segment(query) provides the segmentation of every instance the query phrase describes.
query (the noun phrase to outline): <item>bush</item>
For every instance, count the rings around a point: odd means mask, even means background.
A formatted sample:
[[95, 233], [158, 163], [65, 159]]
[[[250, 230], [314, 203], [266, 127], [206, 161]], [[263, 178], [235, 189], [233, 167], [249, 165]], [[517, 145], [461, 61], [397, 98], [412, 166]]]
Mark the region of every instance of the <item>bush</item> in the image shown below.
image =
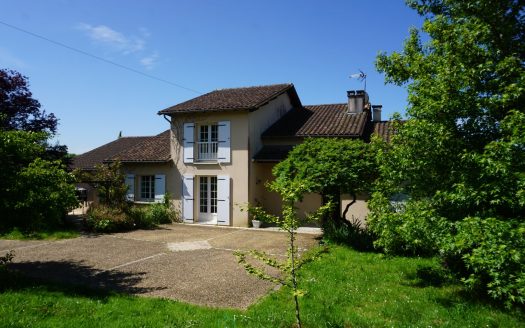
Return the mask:
[[156, 203], [149, 206], [146, 215], [148, 218], [148, 220], [154, 224], [167, 224], [175, 221], [175, 212], [168, 206], [162, 203]]
[[516, 220], [510, 220], [504, 221], [493, 218], [483, 219], [476, 217], [470, 217], [456, 224], [457, 233], [448, 239], [443, 248], [442, 253], [445, 264], [461, 275], [464, 283], [473, 290], [486, 291], [491, 298], [503, 301], [508, 306], [514, 303], [525, 304], [525, 224]]
[[47, 227], [59, 225], [69, 210], [75, 208], [78, 204], [73, 183], [74, 177], [65, 171], [62, 164], [58, 161], [52, 162], [38, 158], [21, 170], [17, 177], [17, 181], [12, 191], [16, 198], [13, 202], [13, 218], [16, 218], [16, 226], [38, 230]]
[[114, 232], [130, 230], [134, 228], [135, 224], [133, 220], [123, 209], [115, 208], [104, 205], [98, 205], [90, 208], [87, 214], [86, 224], [89, 230], [100, 232]]
[[408, 200], [405, 202], [399, 202], [394, 204], [381, 193], [374, 193], [369, 205], [372, 210], [368, 217], [369, 229], [377, 235], [377, 239], [374, 243], [375, 246], [383, 249], [386, 253], [393, 254], [418, 255], [432, 255], [438, 253], [440, 246], [440, 241], [450, 232], [451, 226], [444, 218], [440, 217], [432, 207], [431, 202], [424, 200]]

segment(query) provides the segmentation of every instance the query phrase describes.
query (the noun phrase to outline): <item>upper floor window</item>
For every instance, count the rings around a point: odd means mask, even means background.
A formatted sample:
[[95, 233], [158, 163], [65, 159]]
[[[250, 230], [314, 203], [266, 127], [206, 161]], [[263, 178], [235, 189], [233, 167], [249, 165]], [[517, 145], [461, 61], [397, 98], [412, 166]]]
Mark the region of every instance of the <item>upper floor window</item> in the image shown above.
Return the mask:
[[183, 124], [183, 163], [209, 162], [214, 163], [231, 163], [230, 130], [230, 121], [220, 121], [213, 124], [196, 124], [192, 122], [187, 122]]
[[198, 131], [198, 140], [197, 144], [198, 150], [198, 155], [197, 159], [201, 161], [217, 161], [218, 145], [218, 124], [212, 124], [210, 125], [200, 125]]

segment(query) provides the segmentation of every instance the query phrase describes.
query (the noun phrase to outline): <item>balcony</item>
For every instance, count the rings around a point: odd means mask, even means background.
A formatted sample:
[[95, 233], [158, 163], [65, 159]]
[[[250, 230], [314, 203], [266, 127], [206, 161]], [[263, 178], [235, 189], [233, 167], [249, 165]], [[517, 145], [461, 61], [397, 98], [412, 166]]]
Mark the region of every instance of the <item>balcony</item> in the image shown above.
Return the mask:
[[214, 141], [215, 142], [197, 142], [198, 151], [198, 155], [197, 160], [200, 161], [217, 161], [218, 146], [218, 142]]

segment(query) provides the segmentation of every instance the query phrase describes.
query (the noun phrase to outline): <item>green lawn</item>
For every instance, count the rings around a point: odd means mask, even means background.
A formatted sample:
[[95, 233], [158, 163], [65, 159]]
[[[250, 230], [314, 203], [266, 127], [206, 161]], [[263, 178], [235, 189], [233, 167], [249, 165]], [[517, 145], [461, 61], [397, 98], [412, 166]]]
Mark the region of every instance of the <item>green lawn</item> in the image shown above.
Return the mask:
[[35, 231], [25, 231], [15, 228], [11, 230], [7, 231], [0, 231], [0, 239], [25, 240], [53, 240], [74, 238], [80, 236], [80, 233], [76, 227], [70, 226], [64, 226], [52, 229]]
[[[418, 266], [436, 265], [432, 259], [397, 258], [385, 258], [378, 254], [357, 252], [341, 246], [332, 246], [330, 252], [317, 261], [306, 265], [301, 272], [302, 289], [308, 290], [308, 294], [301, 299], [304, 327], [523, 327], [525, 323], [524, 313], [519, 310], [506, 310], [495, 305], [490, 305], [467, 293], [459, 285], [449, 285], [440, 287], [426, 286], [415, 276]], [[230, 327], [291, 327], [294, 321], [290, 290], [284, 288], [269, 295], [246, 311], [207, 308], [166, 300], [134, 297], [84, 289], [40, 283], [0, 270], [0, 326], [27, 327]]]

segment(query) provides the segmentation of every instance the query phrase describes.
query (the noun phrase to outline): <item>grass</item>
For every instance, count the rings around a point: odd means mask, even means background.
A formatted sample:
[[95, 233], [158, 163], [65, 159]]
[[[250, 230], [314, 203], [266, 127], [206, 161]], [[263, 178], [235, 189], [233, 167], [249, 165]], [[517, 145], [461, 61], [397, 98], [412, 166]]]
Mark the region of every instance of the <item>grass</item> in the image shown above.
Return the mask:
[[77, 227], [67, 225], [49, 229], [34, 231], [27, 231], [16, 228], [6, 231], [0, 231], [0, 239], [21, 240], [54, 240], [75, 238], [81, 235]]
[[[437, 265], [433, 259], [406, 258], [399, 257], [387, 258], [375, 253], [360, 253], [341, 246], [332, 246], [330, 252], [317, 261], [306, 265], [301, 272], [301, 289], [309, 291], [301, 300], [303, 322], [305, 327], [523, 327], [525, 323], [524, 313], [518, 309], [508, 310], [469, 294], [460, 285], [450, 284], [438, 287], [426, 284], [416, 276], [418, 267]], [[167, 300], [129, 296], [77, 287], [65, 286], [34, 281], [17, 274], [0, 269], [0, 326], [7, 327], [235, 327], [292, 327], [294, 320], [290, 289], [283, 288], [269, 295], [245, 311], [226, 309], [208, 308]]]

